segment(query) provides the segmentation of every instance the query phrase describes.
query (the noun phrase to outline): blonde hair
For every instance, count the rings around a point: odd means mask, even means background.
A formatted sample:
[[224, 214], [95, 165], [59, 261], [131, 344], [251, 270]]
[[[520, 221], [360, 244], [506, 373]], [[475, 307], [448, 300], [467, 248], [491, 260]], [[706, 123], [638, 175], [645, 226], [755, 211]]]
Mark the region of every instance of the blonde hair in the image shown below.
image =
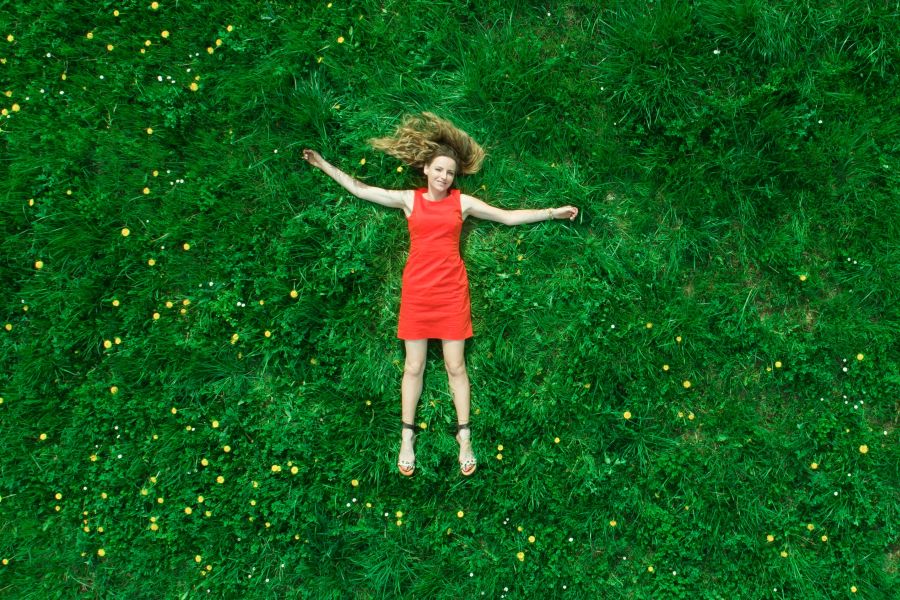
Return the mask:
[[473, 174], [479, 171], [485, 156], [485, 150], [465, 132], [458, 128], [449, 121], [429, 112], [424, 112], [419, 115], [406, 115], [392, 136], [370, 139], [369, 143], [375, 148], [397, 158], [408, 165], [417, 168], [422, 168], [429, 164], [438, 156], [446, 156], [455, 160], [461, 174]]

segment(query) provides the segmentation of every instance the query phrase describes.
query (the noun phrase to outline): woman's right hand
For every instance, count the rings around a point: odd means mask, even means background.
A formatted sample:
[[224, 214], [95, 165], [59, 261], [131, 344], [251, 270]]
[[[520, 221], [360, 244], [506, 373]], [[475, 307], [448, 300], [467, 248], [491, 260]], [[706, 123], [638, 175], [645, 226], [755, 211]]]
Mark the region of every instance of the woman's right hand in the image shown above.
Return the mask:
[[319, 153], [313, 150], [309, 149], [303, 149], [303, 157], [310, 165], [321, 169], [324, 161]]

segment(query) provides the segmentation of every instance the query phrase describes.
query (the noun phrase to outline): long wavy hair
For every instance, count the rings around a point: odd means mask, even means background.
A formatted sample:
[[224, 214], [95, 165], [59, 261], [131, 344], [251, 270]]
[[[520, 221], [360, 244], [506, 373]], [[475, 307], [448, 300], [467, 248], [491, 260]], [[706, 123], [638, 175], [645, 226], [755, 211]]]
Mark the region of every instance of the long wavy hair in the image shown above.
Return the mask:
[[466, 133], [458, 128], [449, 121], [429, 112], [424, 112], [418, 115], [406, 115], [392, 136], [370, 139], [369, 143], [375, 148], [397, 158], [408, 165], [421, 170], [439, 156], [445, 156], [454, 159], [461, 174], [473, 174], [479, 171], [485, 156], [483, 148]]

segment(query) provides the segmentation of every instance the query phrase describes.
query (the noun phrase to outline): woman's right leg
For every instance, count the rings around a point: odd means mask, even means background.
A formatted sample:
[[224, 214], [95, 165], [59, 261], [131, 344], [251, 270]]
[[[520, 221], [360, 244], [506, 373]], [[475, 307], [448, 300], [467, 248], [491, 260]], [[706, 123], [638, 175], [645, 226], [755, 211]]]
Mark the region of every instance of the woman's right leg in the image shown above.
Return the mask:
[[[423, 387], [424, 370], [427, 353], [427, 339], [419, 340], [405, 340], [405, 361], [401, 387], [401, 416], [404, 423], [415, 425], [415, 415], [417, 406]], [[407, 464], [413, 464], [414, 458], [412, 442], [414, 431], [404, 428], [400, 431], [402, 436], [399, 460]]]

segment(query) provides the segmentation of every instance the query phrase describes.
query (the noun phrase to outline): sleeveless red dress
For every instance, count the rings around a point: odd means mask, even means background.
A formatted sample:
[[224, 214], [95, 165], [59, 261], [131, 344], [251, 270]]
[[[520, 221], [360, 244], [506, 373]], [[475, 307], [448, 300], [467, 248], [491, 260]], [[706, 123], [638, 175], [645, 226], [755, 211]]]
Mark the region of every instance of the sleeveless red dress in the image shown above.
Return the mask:
[[463, 224], [459, 190], [453, 189], [447, 197], [438, 201], [425, 200], [425, 188], [415, 190], [412, 214], [407, 219], [410, 238], [410, 251], [403, 273], [397, 338], [408, 340], [432, 338], [447, 340], [460, 340], [472, 337], [469, 290], [466, 270], [459, 251], [460, 234]]

